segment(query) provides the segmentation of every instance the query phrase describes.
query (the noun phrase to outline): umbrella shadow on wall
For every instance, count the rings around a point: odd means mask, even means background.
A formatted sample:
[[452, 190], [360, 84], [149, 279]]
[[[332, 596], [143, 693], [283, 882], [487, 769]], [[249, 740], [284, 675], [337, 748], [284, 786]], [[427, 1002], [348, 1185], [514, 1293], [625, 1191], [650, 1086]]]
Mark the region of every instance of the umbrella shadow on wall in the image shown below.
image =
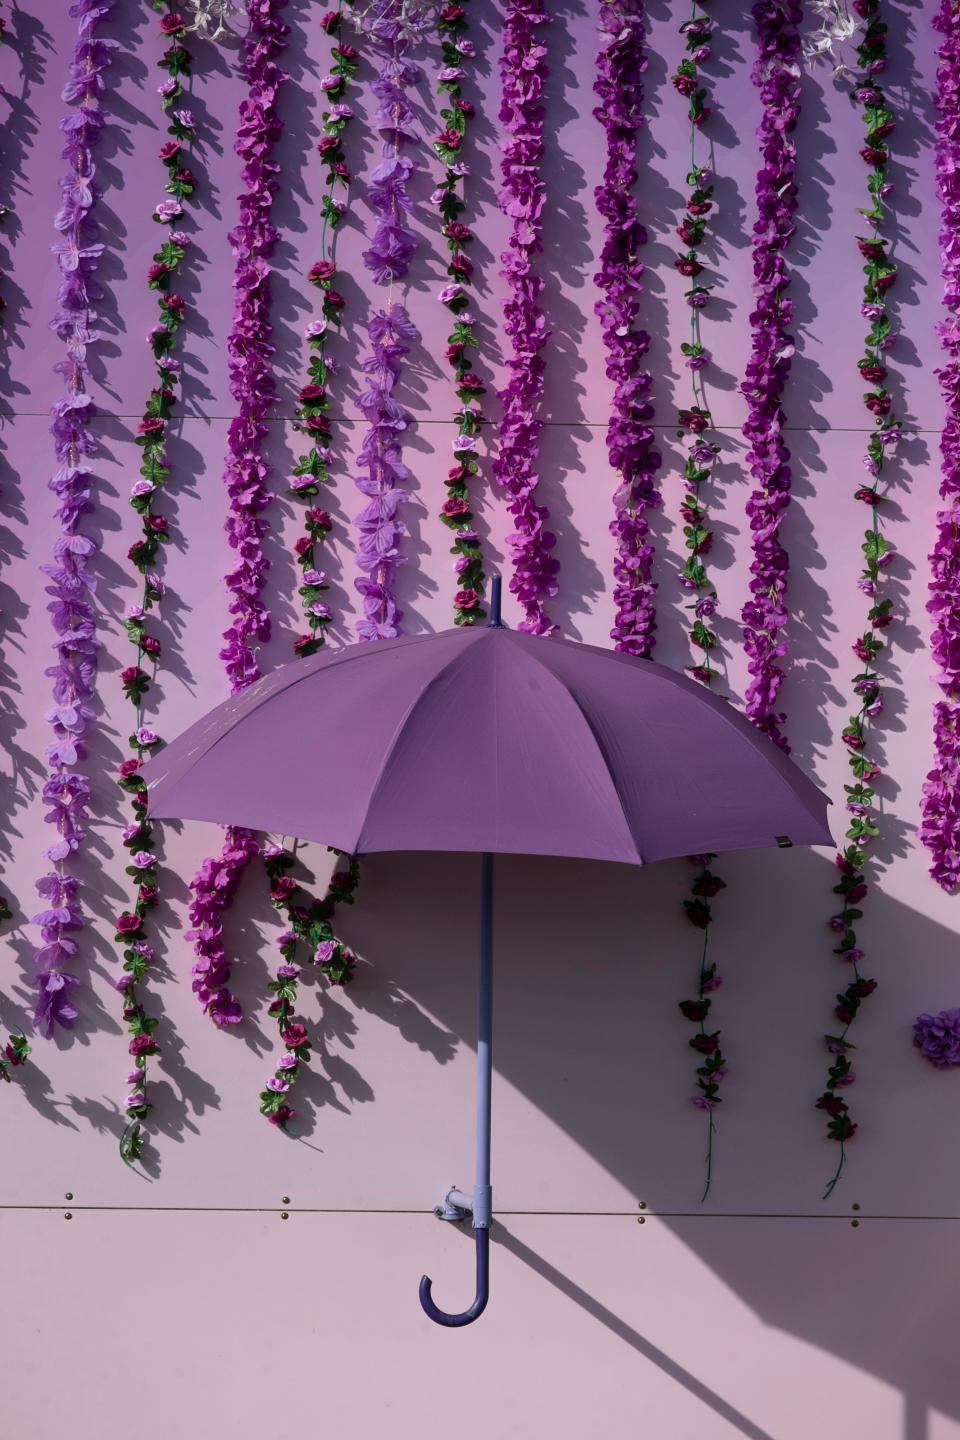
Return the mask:
[[[730, 886], [716, 902], [712, 951], [726, 980], [715, 1001], [731, 1072], [718, 1125], [713, 1190], [701, 1207], [705, 1120], [689, 1103], [696, 1060], [676, 1004], [692, 990], [698, 940], [679, 911], [687, 876], [682, 861], [633, 872], [621, 867], [509, 857], [498, 859], [493, 1180], [500, 1200], [493, 1238], [558, 1291], [683, 1385], [746, 1436], [764, 1440], [765, 1433], [517, 1237], [511, 1229], [511, 1208], [542, 1212], [630, 1212], [640, 1201], [769, 1326], [793, 1335], [901, 1389], [906, 1399], [904, 1440], [927, 1440], [927, 1407], [960, 1419], [950, 1340], [960, 1316], [941, 1264], [949, 1223], [926, 1218], [923, 1227], [894, 1217], [956, 1214], [957, 1165], [942, 1139], [956, 1104], [956, 1077], [927, 1067], [912, 1048], [910, 1025], [916, 1012], [957, 1003], [954, 934], [875, 888], [863, 934], [880, 987], [856, 1022], [858, 1084], [848, 1097], [862, 1131], [851, 1147], [847, 1173], [828, 1203], [820, 1199], [837, 1157], [813, 1102], [827, 1078], [822, 1033], [831, 1028], [835, 992], [846, 982], [822, 922], [832, 902], [833, 865], [818, 854], [796, 851], [725, 855], [721, 869]], [[393, 999], [406, 998], [441, 1034], [473, 1041], [476, 856], [378, 856], [364, 859], [363, 902], [341, 922], [340, 931], [377, 969]], [[341, 1008], [366, 1009], [364, 969]], [[449, 1158], [424, 1154], [424, 1177], [448, 1174]], [[550, 1124], [549, 1150], [527, 1119], [531, 1105]], [[514, 1125], [504, 1124], [496, 1090], [513, 1092]], [[911, 1326], [890, 1325], [889, 1296], [894, 1293]], [[422, 898], [429, 874], [430, 931], [422, 927]], [[783, 1214], [794, 1217], [790, 1245], [784, 1245]]]

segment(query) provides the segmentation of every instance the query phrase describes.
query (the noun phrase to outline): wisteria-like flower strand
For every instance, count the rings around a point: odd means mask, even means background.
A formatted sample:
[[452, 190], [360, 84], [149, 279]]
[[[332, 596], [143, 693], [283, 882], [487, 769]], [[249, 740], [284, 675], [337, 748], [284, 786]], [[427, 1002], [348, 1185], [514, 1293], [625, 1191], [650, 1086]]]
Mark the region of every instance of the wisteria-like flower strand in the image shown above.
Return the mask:
[[514, 568], [508, 585], [524, 610], [518, 629], [543, 636], [555, 630], [544, 603], [557, 592], [558, 563], [553, 554], [556, 539], [547, 527], [548, 509], [537, 502], [539, 445], [543, 424], [539, 414], [544, 391], [543, 350], [550, 336], [539, 301], [545, 282], [537, 272], [535, 258], [542, 249], [543, 217], [546, 189], [542, 174], [544, 108], [542, 102], [547, 52], [538, 30], [549, 19], [539, 0], [508, 0], [503, 26], [503, 50], [500, 62], [502, 94], [499, 117], [507, 135], [500, 145], [503, 187], [497, 200], [512, 224], [507, 248], [501, 256], [502, 272], [508, 283], [508, 297], [504, 306], [504, 328], [511, 347], [506, 359], [507, 383], [499, 393], [502, 406], [497, 452], [492, 465], [493, 475], [505, 492], [515, 529], [507, 538]]
[[802, 13], [798, 0], [759, 0], [752, 8], [756, 39], [756, 57], [752, 72], [763, 106], [758, 134], [762, 159], [756, 182], [758, 218], [753, 227], [754, 309], [750, 317], [752, 339], [751, 354], [742, 388], [749, 412], [742, 431], [749, 443], [747, 464], [756, 485], [745, 507], [752, 534], [751, 597], [742, 610], [743, 638], [751, 680], [746, 693], [746, 714], [784, 750], [790, 749], [783, 728], [786, 716], [775, 708], [784, 673], [781, 662], [786, 653], [788, 555], [780, 540], [780, 525], [791, 498], [790, 454], [784, 438], [783, 395], [795, 346], [789, 332], [793, 304], [787, 292], [790, 278], [784, 255], [794, 232], [797, 198], [795, 145], [791, 137], [800, 115], [800, 41], [798, 30]]
[[57, 1026], [71, 1027], [78, 1014], [72, 995], [79, 979], [69, 968], [78, 953], [77, 933], [83, 928], [78, 879], [67, 868], [86, 840], [90, 782], [83, 770], [84, 740], [94, 717], [98, 644], [94, 603], [96, 542], [78, 529], [82, 518], [93, 510], [91, 459], [98, 449], [91, 426], [95, 406], [87, 390], [88, 356], [98, 337], [93, 277], [105, 247], [93, 239], [97, 196], [94, 149], [106, 121], [102, 103], [110, 65], [119, 42], [96, 37], [96, 26], [112, 12], [112, 0], [74, 0], [69, 13], [78, 23], [78, 36], [71, 55], [63, 98], [71, 108], [59, 125], [67, 140], [62, 155], [69, 169], [59, 180], [61, 203], [54, 224], [61, 238], [53, 247], [60, 275], [58, 308], [50, 327], [64, 345], [65, 357], [54, 368], [64, 381], [64, 395], [53, 404], [51, 429], [58, 468], [47, 485], [59, 502], [55, 514], [60, 527], [51, 562], [39, 567], [46, 577], [57, 662], [44, 672], [52, 681], [53, 706], [45, 715], [55, 737], [45, 751], [49, 771], [42, 789], [46, 821], [56, 829], [56, 838], [44, 851], [53, 868], [36, 883], [46, 907], [33, 917], [42, 935], [35, 957], [37, 965], [34, 1025], [48, 1038]]
[[643, 0], [614, 0], [601, 4], [599, 19], [600, 40], [594, 86], [599, 102], [593, 113], [604, 128], [606, 149], [603, 182], [594, 189], [595, 204], [605, 223], [599, 269], [593, 279], [602, 293], [594, 308], [601, 322], [606, 358], [606, 374], [615, 386], [605, 438], [609, 462], [616, 474], [615, 517], [609, 528], [615, 540], [614, 589], [615, 621], [610, 635], [619, 651], [649, 658], [654, 647], [656, 583], [652, 577], [654, 552], [650, 536], [650, 514], [662, 506], [662, 496], [654, 481], [661, 462], [653, 431], [652, 374], [645, 364], [651, 336], [638, 325], [644, 273], [640, 252], [648, 237], [640, 221], [636, 193], [638, 135], [643, 125], [643, 77], [647, 67]]

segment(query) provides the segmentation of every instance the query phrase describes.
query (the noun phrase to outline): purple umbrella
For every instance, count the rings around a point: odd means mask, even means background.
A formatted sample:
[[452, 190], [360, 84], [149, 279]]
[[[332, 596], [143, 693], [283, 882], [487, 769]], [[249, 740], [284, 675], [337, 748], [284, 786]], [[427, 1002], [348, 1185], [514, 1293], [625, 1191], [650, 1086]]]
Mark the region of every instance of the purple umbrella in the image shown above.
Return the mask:
[[505, 629], [500, 620], [500, 581], [494, 580], [491, 625], [354, 646], [285, 665], [214, 709], [143, 766], [150, 812], [157, 818], [201, 819], [317, 840], [352, 854], [397, 850], [457, 850], [482, 852], [481, 897], [477, 1179], [472, 1196], [452, 1189], [435, 1213], [454, 1221], [471, 1214], [476, 1240], [477, 1289], [473, 1304], [459, 1315], [438, 1310], [426, 1275], [420, 1282], [421, 1304], [435, 1322], [456, 1327], [475, 1320], [488, 1302], [488, 1231], [491, 1222], [490, 1139], [493, 853], [526, 853], [599, 859], [639, 865], [667, 857], [774, 845], [833, 844], [826, 822], [827, 798], [774, 744], [724, 701], [677, 673], [652, 662], [555, 638], [532, 637]]

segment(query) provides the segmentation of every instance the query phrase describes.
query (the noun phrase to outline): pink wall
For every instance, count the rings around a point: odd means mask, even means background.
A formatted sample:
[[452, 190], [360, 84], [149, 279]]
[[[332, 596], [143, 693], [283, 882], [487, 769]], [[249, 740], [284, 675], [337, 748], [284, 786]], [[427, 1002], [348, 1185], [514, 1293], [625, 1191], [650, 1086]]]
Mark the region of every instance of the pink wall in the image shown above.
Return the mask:
[[[701, 1206], [703, 1119], [689, 1104], [692, 1062], [676, 1007], [695, 981], [696, 941], [680, 910], [688, 868], [678, 861], [642, 872], [526, 859], [500, 866], [492, 1303], [481, 1323], [456, 1335], [433, 1328], [417, 1309], [416, 1280], [427, 1269], [440, 1305], [467, 1303], [471, 1282], [467, 1239], [428, 1214], [445, 1184], [471, 1182], [475, 859], [379, 857], [365, 864], [359, 901], [343, 930], [364, 959], [349, 993], [305, 990], [318, 1061], [302, 1089], [299, 1139], [275, 1134], [256, 1113], [272, 1043], [263, 1000], [275, 921], [261, 876], [250, 872], [230, 920], [237, 984], [251, 1016], [238, 1035], [215, 1032], [190, 995], [185, 881], [216, 840], [212, 826], [167, 827], [163, 843], [162, 968], [151, 989], [164, 1020], [148, 1172], [127, 1170], [117, 1156], [125, 1066], [111, 917], [127, 898], [115, 772], [130, 724], [118, 677], [129, 656], [118, 619], [135, 596], [124, 555], [136, 532], [125, 498], [137, 464], [132, 437], [151, 379], [145, 335], [154, 313], [142, 278], [158, 235], [149, 213], [160, 196], [155, 18], [147, 6], [125, 6], [103, 154], [108, 340], [95, 376], [101, 438], [95, 525], [102, 541], [103, 712], [94, 737], [95, 822], [84, 868], [91, 919], [82, 960], [81, 1021], [71, 1037], [36, 1042], [30, 1070], [0, 1097], [5, 1145], [0, 1207], [5, 1429], [94, 1440], [207, 1433], [285, 1440], [315, 1427], [348, 1435], [581, 1436], [799, 1440], [834, 1431], [872, 1440], [943, 1440], [959, 1436], [956, 1077], [927, 1068], [909, 1044], [913, 1014], [959, 1003], [955, 905], [930, 883], [915, 834], [933, 702], [924, 600], [936, 498], [936, 218], [931, 155], [932, 5], [890, 4], [901, 341], [891, 362], [910, 430], [890, 512], [906, 618], [893, 635], [882, 875], [862, 931], [880, 987], [857, 1026], [857, 1135], [845, 1179], [827, 1203], [819, 1199], [835, 1158], [812, 1102], [824, 1082], [823, 1034], [840, 976], [823, 922], [831, 907], [831, 855], [795, 852], [731, 856], [711, 942], [727, 982], [716, 1003], [730, 1060], [711, 1197]], [[855, 588], [862, 518], [852, 499], [865, 440], [859, 382], [859, 117], [819, 70], [805, 81], [796, 266], [798, 352], [787, 398], [796, 481], [784, 537], [791, 556], [791, 667], [784, 695], [796, 757], [839, 797], [849, 646], [863, 608]], [[8, 251], [9, 348], [0, 379], [0, 605], [10, 687], [3, 695], [3, 886], [29, 915], [45, 842], [39, 798], [50, 635], [37, 571], [53, 541], [47, 408], [57, 393], [53, 258], [60, 92], [72, 31], [62, 7], [24, 0], [0, 57], [4, 128], [0, 178], [17, 169]], [[592, 116], [593, 6], [551, 6], [546, 303], [552, 328], [541, 489], [557, 525], [562, 585], [554, 611], [567, 635], [605, 644], [610, 624], [610, 493], [603, 434], [609, 402], [593, 308], [600, 132]], [[226, 692], [216, 653], [225, 619], [222, 460], [230, 403], [224, 349], [231, 304], [230, 228], [239, 176], [230, 141], [241, 91], [230, 47], [200, 43], [191, 103], [207, 138], [187, 360], [186, 416], [175, 429], [169, 506], [182, 540], [168, 552], [175, 639], [160, 690], [162, 730], [170, 736]], [[714, 122], [722, 320], [709, 324], [725, 453], [718, 473], [716, 566], [731, 693], [740, 700], [745, 677], [737, 620], [748, 586], [739, 382], [747, 356], [756, 97], [750, 83], [747, 7], [719, 4]], [[275, 317], [281, 390], [269, 444], [276, 467], [269, 598], [277, 623], [264, 665], [285, 662], [297, 623], [290, 551], [299, 523], [281, 488], [293, 448], [289, 422], [316, 295], [302, 277], [318, 253], [318, 77], [326, 45], [307, 0], [291, 0]], [[426, 203], [409, 305], [426, 338], [403, 398], [414, 413], [410, 559], [399, 584], [410, 631], [447, 625], [452, 593], [447, 534], [436, 519], [452, 433], [450, 385], [439, 364], [441, 263]], [[678, 361], [687, 317], [670, 259], [687, 160], [680, 104], [667, 79], [678, 54], [672, 6], [651, 0], [650, 133], [639, 194], [650, 233], [647, 311], [665, 456], [675, 461], [670, 415], [687, 388]], [[486, 357], [496, 352], [502, 295], [494, 115], [497, 9], [475, 3], [485, 105], [474, 185]], [[350, 318], [340, 348], [349, 444], [358, 445], [357, 366], [369, 293], [358, 258], [368, 213], [359, 186], [340, 254]], [[668, 463], [659, 540], [661, 660], [685, 664], [682, 597], [675, 582], [680, 484]], [[330, 506], [342, 523], [333, 565], [337, 640], [349, 640], [354, 613], [348, 521], [358, 507], [345, 464]], [[25, 1024], [34, 929], [18, 922], [4, 933], [0, 1021]], [[507, 525], [496, 495], [484, 495], [483, 530], [500, 559]], [[354, 170], [373, 153], [359, 126], [352, 137]], [[427, 125], [435, 103], [426, 80], [419, 95]]]

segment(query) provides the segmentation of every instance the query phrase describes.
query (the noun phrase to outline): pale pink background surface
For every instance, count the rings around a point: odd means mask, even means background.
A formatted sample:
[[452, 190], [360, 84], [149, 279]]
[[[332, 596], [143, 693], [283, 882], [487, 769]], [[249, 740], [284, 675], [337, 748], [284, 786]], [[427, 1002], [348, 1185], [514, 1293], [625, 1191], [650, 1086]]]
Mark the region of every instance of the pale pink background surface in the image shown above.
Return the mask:
[[[124, 552], [138, 530], [125, 499], [139, 455], [131, 440], [152, 378], [145, 336], [155, 313], [142, 276], [160, 234], [149, 215], [160, 194], [155, 15], [145, 6], [123, 7], [111, 127], [99, 160], [109, 257], [102, 269], [111, 336], [94, 373], [102, 439], [94, 528], [102, 539], [102, 715], [92, 742], [97, 807], [83, 870], [91, 919], [82, 959], [81, 1021], [72, 1037], [36, 1042], [30, 1070], [0, 1097], [5, 1154], [0, 1183], [5, 1427], [44, 1439], [215, 1434], [284, 1440], [316, 1427], [348, 1435], [581, 1436], [799, 1440], [834, 1431], [858, 1440], [943, 1440], [959, 1436], [957, 1077], [927, 1068], [909, 1043], [915, 1013], [960, 1003], [956, 904], [932, 886], [915, 834], [933, 696], [923, 601], [937, 499], [936, 207], [933, 186], [931, 5], [890, 5], [900, 324], [893, 385], [910, 427], [890, 512], [904, 620], [892, 633], [882, 876], [862, 931], [880, 987], [857, 1023], [856, 1137], [847, 1175], [828, 1203], [819, 1199], [836, 1157], [812, 1103], [825, 1078], [820, 1039], [844, 976], [830, 953], [831, 854], [796, 852], [731, 856], [711, 944], [726, 981], [715, 1010], [730, 1060], [710, 1199], [700, 1206], [705, 1127], [689, 1103], [693, 1061], [676, 1004], [695, 984], [698, 941], [680, 912], [689, 872], [682, 862], [643, 871], [526, 859], [498, 866], [493, 1299], [481, 1323], [456, 1335], [431, 1327], [417, 1308], [416, 1281], [428, 1269], [440, 1305], [467, 1303], [472, 1273], [467, 1239], [428, 1214], [446, 1184], [471, 1182], [477, 860], [465, 856], [378, 857], [365, 864], [357, 905], [342, 926], [364, 961], [349, 993], [304, 989], [304, 1014], [317, 1035], [316, 1064], [298, 1093], [299, 1139], [278, 1136], [256, 1113], [273, 1041], [263, 998], [276, 925], [261, 873], [250, 871], [230, 919], [236, 983], [249, 1011], [239, 1034], [217, 1033], [190, 995], [185, 882], [219, 838], [212, 826], [165, 827], [161, 966], [150, 991], [164, 1022], [148, 1173], [128, 1171], [117, 1156], [126, 1063], [110, 917], [127, 902], [115, 771], [130, 723], [117, 676], [130, 657], [118, 620], [135, 593]], [[858, 377], [860, 120], [819, 70], [805, 81], [795, 288], [799, 350], [787, 395], [796, 494], [783, 531], [791, 556], [791, 672], [783, 692], [796, 757], [839, 799], [848, 770], [838, 742], [863, 599], [855, 589], [863, 511], [852, 501], [866, 438]], [[5, 115], [0, 172], [17, 212], [7, 231], [8, 363], [0, 368], [0, 604], [4, 637], [3, 886], [28, 916], [45, 840], [39, 797], [51, 637], [38, 572], [54, 539], [47, 409], [56, 394], [53, 237], [61, 86], [73, 29], [65, 7], [32, 0], [16, 10], [0, 66]], [[593, 311], [601, 131], [592, 117], [593, 7], [551, 6], [546, 309], [552, 326], [541, 486], [559, 537], [562, 590], [552, 610], [566, 635], [605, 644], [611, 623], [610, 475], [602, 436], [610, 399]], [[207, 138], [199, 229], [188, 281], [186, 418], [176, 428], [166, 510], [175, 517], [157, 723], [170, 736], [226, 693], [216, 653], [225, 619], [222, 460], [230, 402], [226, 371], [236, 190], [234, 49], [199, 43], [191, 104]], [[746, 7], [725, 2], [711, 78], [718, 194], [718, 304], [703, 333], [718, 360], [711, 399], [726, 445], [715, 494], [715, 560], [731, 695], [741, 700], [745, 674], [737, 618], [748, 588], [739, 383], [747, 356], [756, 118]], [[277, 495], [268, 544], [275, 632], [263, 664], [287, 661], [298, 618], [290, 553], [300, 514], [282, 495], [296, 439], [288, 425], [316, 295], [302, 277], [319, 252], [317, 138], [324, 42], [315, 5], [291, 0], [275, 302], [280, 393], [270, 441]], [[685, 664], [673, 409], [688, 396], [679, 350], [688, 317], [670, 261], [687, 160], [681, 103], [669, 85], [680, 13], [655, 0], [640, 200], [651, 234], [646, 311], [665, 456], [658, 659]], [[449, 381], [437, 360], [445, 327], [428, 162], [415, 187], [424, 241], [407, 300], [426, 337], [405, 378], [415, 490], [401, 596], [410, 632], [448, 625], [453, 585], [439, 508], [453, 430]], [[360, 186], [339, 254], [349, 318], [340, 342], [344, 458], [329, 505], [340, 522], [332, 562], [337, 642], [352, 637], [357, 368], [371, 291], [358, 262], [367, 215]], [[474, 0], [481, 154], [471, 184], [487, 373], [496, 376], [504, 224], [496, 209], [496, 8]], [[4, 932], [0, 1020], [25, 1024], [35, 928], [19, 923]], [[500, 559], [507, 519], [492, 492], [482, 495], [482, 528]], [[348, 142], [355, 171], [374, 154], [359, 124]], [[419, 100], [431, 134], [436, 101], [425, 78]]]

